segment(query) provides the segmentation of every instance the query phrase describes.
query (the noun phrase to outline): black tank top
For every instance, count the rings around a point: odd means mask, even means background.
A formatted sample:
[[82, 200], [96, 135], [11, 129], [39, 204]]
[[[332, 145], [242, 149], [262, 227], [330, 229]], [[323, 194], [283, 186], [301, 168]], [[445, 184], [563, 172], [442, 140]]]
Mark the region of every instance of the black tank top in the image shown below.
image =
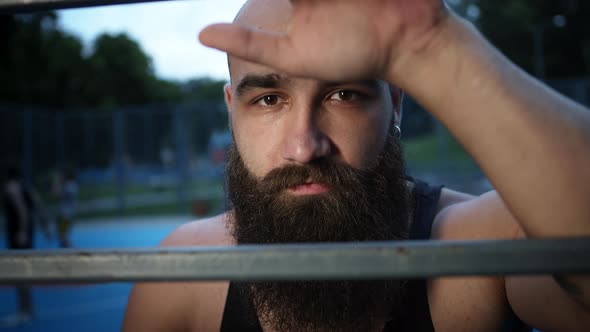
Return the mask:
[[[389, 324], [385, 326], [384, 331], [411, 332], [429, 332], [434, 331], [429, 308], [425, 280], [409, 280], [407, 284], [407, 303], [401, 321], [397, 320], [389, 326]], [[221, 332], [263, 332], [253, 304], [250, 298], [238, 287], [230, 281], [226, 303], [222, 319]], [[409, 179], [414, 183], [413, 221], [410, 231], [410, 239], [417, 240], [430, 239], [432, 224], [435, 216], [442, 186], [433, 187], [419, 180]]]

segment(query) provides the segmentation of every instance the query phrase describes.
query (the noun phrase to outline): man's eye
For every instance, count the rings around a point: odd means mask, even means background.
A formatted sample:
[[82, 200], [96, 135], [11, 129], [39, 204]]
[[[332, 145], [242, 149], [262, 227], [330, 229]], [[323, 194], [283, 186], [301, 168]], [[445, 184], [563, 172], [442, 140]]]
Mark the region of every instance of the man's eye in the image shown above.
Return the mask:
[[274, 106], [279, 103], [280, 99], [281, 98], [277, 95], [267, 95], [262, 97], [255, 102], [255, 104], [262, 106]]
[[329, 96], [329, 100], [346, 102], [355, 101], [361, 98], [360, 94], [356, 92], [348, 90], [341, 90], [336, 92]]

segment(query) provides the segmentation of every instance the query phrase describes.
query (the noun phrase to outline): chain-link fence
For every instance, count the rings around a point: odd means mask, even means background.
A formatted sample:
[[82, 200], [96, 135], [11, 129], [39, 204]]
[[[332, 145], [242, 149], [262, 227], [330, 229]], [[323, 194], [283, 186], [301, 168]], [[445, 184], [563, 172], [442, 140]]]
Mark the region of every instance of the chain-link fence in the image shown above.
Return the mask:
[[[201, 103], [147, 105], [106, 110], [73, 110], [67, 112], [20, 105], [0, 105], [0, 142], [4, 161], [18, 164], [26, 181], [36, 188], [50, 206], [56, 204], [55, 185], [65, 172], [74, 171], [80, 186], [79, 211], [81, 215], [120, 214], [124, 213], [147, 214], [162, 212], [204, 214], [221, 211], [224, 207], [223, 180], [225, 153], [231, 141], [231, 136], [227, 128], [227, 114], [223, 102]], [[411, 117], [408, 113], [416, 113], [419, 106], [407, 97], [403, 127], [407, 163], [410, 173], [435, 183], [443, 183], [466, 192], [479, 193], [492, 188], [479, 169], [444, 128], [428, 115]], [[590, 99], [590, 80], [561, 80], [548, 82], [558, 90], [586, 105]], [[425, 129], [432, 134], [412, 137], [412, 133], [422, 133]]]
[[5, 163], [15, 163], [20, 166], [24, 179], [38, 190], [49, 204], [54, 203], [53, 186], [65, 172], [74, 172], [80, 187], [80, 214], [109, 213], [122, 213], [141, 208], [166, 209], [173, 211], [184, 211], [196, 201], [206, 201], [205, 206], [196, 207], [205, 213], [222, 208], [223, 158], [215, 157], [227, 149], [227, 145], [210, 145], [210, 136], [229, 135], [226, 129], [226, 112], [222, 103], [184, 103], [176, 104], [129, 107], [112, 110], [79, 110], [66, 112], [14, 105], [4, 105], [0, 110], [0, 142]]

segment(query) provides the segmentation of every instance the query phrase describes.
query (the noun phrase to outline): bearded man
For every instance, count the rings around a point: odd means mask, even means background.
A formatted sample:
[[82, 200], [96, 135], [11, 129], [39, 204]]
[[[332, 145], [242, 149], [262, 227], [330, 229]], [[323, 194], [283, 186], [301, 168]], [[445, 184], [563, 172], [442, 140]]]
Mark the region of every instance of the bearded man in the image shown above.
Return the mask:
[[[414, 239], [461, 240], [590, 236], [590, 148], [590, 112], [545, 87], [513, 65], [482, 38], [476, 30], [436, 0], [248, 0], [233, 24], [213, 25], [200, 35], [203, 44], [229, 52], [231, 83], [224, 88], [234, 140], [226, 172], [231, 209], [223, 215], [181, 226], [164, 240], [164, 246], [184, 246], [324, 242], [351, 242]], [[315, 281], [242, 283], [220, 282], [138, 284], [131, 293], [123, 331], [484, 331], [517, 330], [519, 320], [542, 330], [579, 331], [590, 328], [590, 280], [586, 276], [460, 277], [423, 280]], [[399, 141], [401, 89], [412, 95], [453, 133], [480, 165], [497, 189], [478, 197], [428, 185], [405, 176]]]

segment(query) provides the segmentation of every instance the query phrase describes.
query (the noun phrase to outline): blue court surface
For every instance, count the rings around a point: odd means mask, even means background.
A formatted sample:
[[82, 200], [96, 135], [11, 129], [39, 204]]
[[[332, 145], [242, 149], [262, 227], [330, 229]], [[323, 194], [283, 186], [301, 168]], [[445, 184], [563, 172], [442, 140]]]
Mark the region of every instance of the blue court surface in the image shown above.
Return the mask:
[[[117, 283], [85, 286], [41, 286], [32, 288], [34, 307], [34, 318], [26, 323], [15, 324], [14, 314], [17, 310], [17, 301], [16, 290], [11, 287], [0, 287], [0, 331], [23, 332], [37, 331], [42, 332], [99, 332], [120, 331], [129, 292], [132, 285], [127, 283]], [[107, 248], [154, 247], [172, 230], [183, 223], [191, 220], [192, 216], [170, 216], [166, 217], [125, 218], [118, 220], [109, 219], [85, 220], [74, 224], [70, 238], [75, 248]], [[58, 247], [56, 238], [48, 240], [40, 232], [36, 237], [35, 247], [39, 249], [52, 249]], [[6, 248], [4, 233], [0, 240], [0, 248]]]

